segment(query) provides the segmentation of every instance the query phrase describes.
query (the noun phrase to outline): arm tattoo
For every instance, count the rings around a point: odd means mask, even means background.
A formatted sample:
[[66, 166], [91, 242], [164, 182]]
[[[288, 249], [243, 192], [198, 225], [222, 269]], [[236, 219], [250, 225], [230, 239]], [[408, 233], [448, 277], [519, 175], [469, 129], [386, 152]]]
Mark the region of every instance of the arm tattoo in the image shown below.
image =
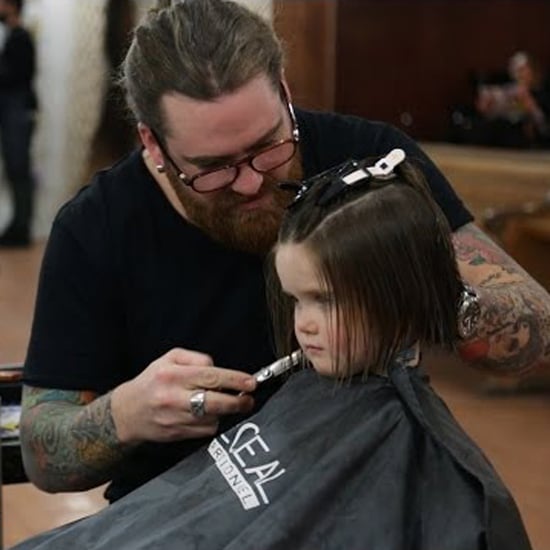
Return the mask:
[[456, 231], [453, 237], [457, 261], [463, 278], [478, 290], [481, 300], [482, 318], [475, 336], [468, 341], [461, 344], [459, 351], [462, 357], [474, 365], [505, 374], [517, 374], [550, 364], [550, 295], [513, 260], [472, 223]]
[[92, 392], [55, 390], [23, 386], [21, 428], [21, 445], [25, 467], [30, 477], [38, 486], [47, 491], [76, 491], [89, 489], [108, 481], [125, 454], [127, 449], [119, 442], [111, 412], [111, 393], [98, 397]]

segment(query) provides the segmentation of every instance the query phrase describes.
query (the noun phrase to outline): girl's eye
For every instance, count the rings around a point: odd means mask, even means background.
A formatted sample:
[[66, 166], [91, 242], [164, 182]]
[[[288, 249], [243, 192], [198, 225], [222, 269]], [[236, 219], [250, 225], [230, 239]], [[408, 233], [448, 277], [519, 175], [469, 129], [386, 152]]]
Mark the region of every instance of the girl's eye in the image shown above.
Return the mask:
[[331, 307], [333, 304], [333, 300], [331, 295], [327, 294], [323, 294], [316, 297], [315, 300], [318, 304], [324, 307]]

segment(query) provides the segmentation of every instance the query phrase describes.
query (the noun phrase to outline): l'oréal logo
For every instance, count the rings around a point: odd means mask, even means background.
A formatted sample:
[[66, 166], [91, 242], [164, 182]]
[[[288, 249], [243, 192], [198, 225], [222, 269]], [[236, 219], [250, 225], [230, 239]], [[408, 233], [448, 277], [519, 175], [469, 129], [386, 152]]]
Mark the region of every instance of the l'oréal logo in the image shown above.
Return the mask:
[[285, 473], [285, 468], [283, 468], [278, 460], [274, 460], [269, 456], [270, 448], [260, 434], [260, 429], [256, 424], [248, 422], [240, 426], [232, 440], [225, 434], [213, 440], [207, 449], [215, 462], [218, 469], [240, 501], [242, 506], [246, 510], [269, 504], [269, 500], [265, 486]]

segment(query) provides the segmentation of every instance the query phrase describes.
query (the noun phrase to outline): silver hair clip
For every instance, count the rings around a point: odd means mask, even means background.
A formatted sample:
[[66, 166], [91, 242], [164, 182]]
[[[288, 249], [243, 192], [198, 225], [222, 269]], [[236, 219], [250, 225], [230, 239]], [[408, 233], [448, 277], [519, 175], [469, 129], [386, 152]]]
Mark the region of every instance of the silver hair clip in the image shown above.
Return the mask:
[[405, 152], [401, 149], [394, 149], [384, 157], [378, 160], [373, 166], [361, 167], [346, 176], [341, 177], [341, 180], [347, 185], [352, 185], [365, 179], [369, 179], [372, 177], [379, 179], [389, 179], [395, 176], [394, 170], [405, 158]]
[[289, 181], [280, 183], [279, 187], [296, 193], [295, 198], [288, 208], [293, 208], [306, 196], [310, 189], [320, 185], [324, 185], [324, 190], [318, 198], [316, 204], [320, 206], [324, 206], [356, 184], [361, 184], [373, 180], [388, 180], [395, 177], [395, 168], [405, 160], [405, 152], [401, 149], [394, 149], [372, 165], [367, 166], [368, 160], [359, 161], [349, 160], [335, 167], [329, 169], [304, 181]]
[[366, 183], [373, 179], [380, 180], [388, 180], [395, 177], [395, 169], [399, 164], [405, 160], [405, 152], [401, 149], [393, 149], [384, 157], [378, 160], [374, 165], [368, 166], [363, 165], [368, 161], [357, 163], [356, 169], [329, 182], [327, 188], [318, 199], [317, 204], [323, 206], [329, 203], [336, 197], [347, 191], [349, 187], [361, 183]]
[[402, 162], [405, 160], [405, 152], [401, 149], [396, 148], [389, 152], [386, 156], [379, 160], [372, 166], [365, 169], [374, 177], [381, 179], [387, 179], [393, 177], [395, 168]]

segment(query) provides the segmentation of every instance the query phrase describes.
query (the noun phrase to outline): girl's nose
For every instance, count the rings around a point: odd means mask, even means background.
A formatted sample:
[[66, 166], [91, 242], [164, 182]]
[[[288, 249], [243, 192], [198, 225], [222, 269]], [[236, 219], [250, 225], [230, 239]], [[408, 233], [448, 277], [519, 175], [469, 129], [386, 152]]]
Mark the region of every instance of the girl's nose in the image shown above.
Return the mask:
[[296, 309], [295, 314], [295, 330], [302, 333], [307, 334], [314, 334], [318, 331], [318, 327], [317, 323], [313, 317], [304, 312], [297, 311]]

